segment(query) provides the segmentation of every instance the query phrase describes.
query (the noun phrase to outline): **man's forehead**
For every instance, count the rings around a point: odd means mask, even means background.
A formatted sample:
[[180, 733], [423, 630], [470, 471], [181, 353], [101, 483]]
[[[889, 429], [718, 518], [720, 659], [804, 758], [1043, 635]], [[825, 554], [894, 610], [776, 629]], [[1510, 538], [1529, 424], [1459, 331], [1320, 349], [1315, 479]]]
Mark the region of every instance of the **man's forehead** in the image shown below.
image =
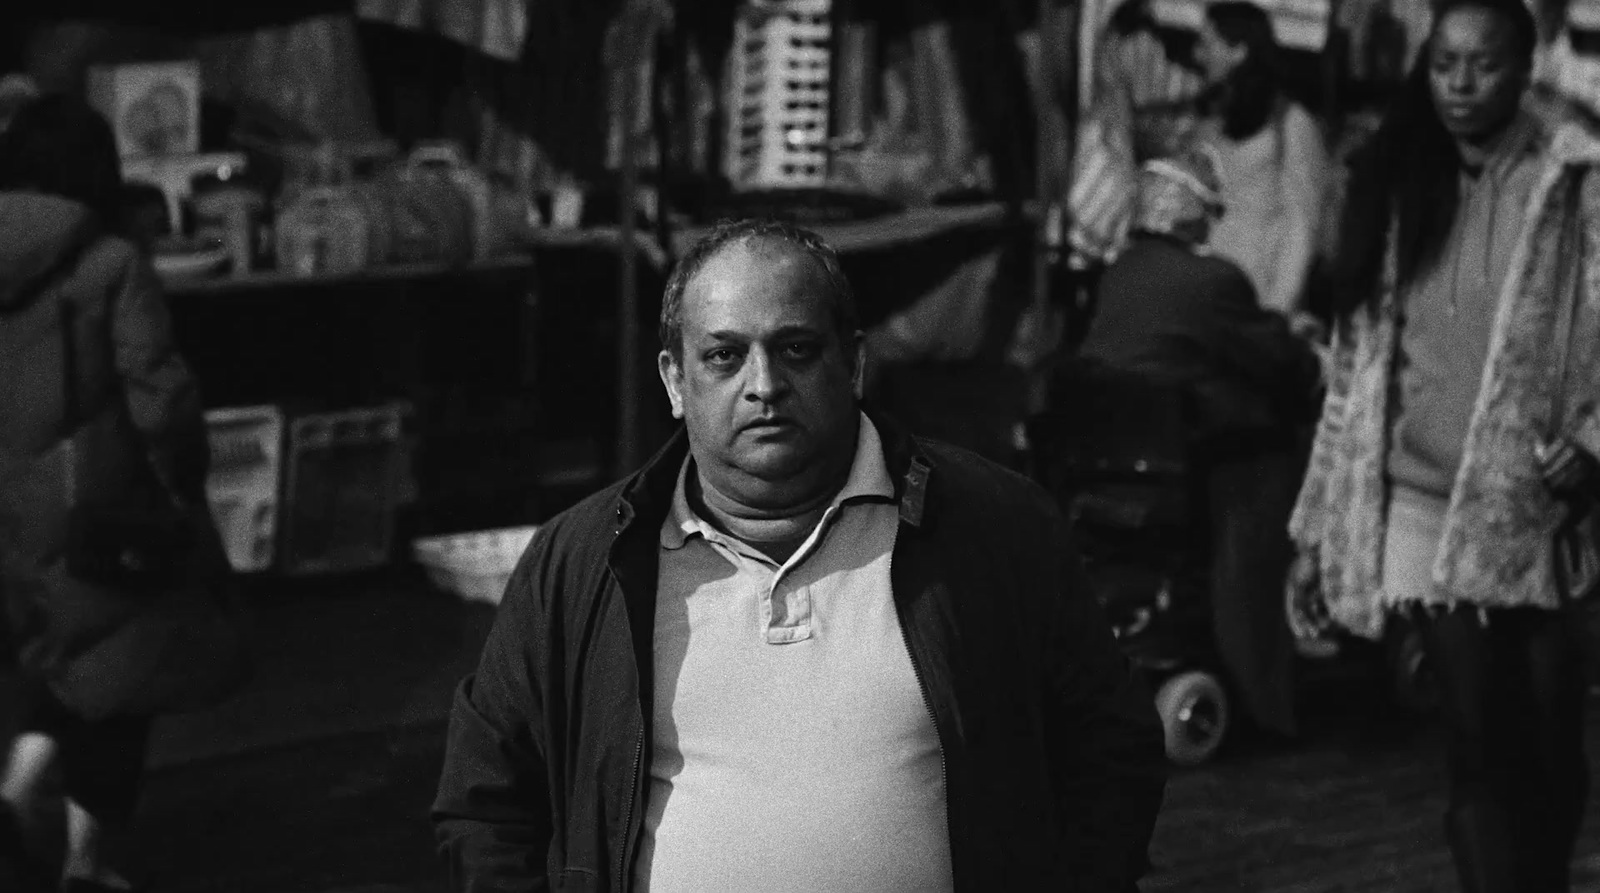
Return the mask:
[[748, 235], [719, 245], [701, 266], [700, 276], [716, 267], [755, 261], [771, 266], [814, 265], [818, 273], [823, 272], [821, 263], [803, 247], [780, 237], [768, 235]]
[[684, 289], [685, 300], [714, 293], [726, 298], [751, 287], [806, 285], [824, 292], [827, 287], [827, 273], [821, 262], [803, 249], [784, 240], [770, 237], [751, 236], [720, 246], [704, 263]]

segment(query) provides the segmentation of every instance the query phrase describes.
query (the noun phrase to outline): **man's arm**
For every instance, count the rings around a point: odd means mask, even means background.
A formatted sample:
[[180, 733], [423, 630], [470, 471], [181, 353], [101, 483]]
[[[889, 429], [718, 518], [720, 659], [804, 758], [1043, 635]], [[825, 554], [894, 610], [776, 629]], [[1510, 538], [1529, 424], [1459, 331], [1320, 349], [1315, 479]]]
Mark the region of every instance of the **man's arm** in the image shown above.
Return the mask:
[[440, 782], [432, 813], [441, 852], [448, 865], [451, 887], [457, 893], [541, 893], [548, 890], [547, 856], [553, 831], [543, 738], [543, 702], [534, 661], [547, 652], [535, 631], [536, 555], [545, 551], [538, 539], [524, 555], [510, 581], [476, 670], [457, 690], [453, 703]]
[[1056, 515], [1054, 542], [1062, 544], [1062, 592], [1055, 602], [1048, 659], [1051, 702], [1045, 710], [1054, 759], [1052, 780], [1064, 827], [1062, 846], [1065, 876], [1078, 893], [1126, 893], [1137, 890], [1137, 880], [1149, 869], [1148, 848], [1163, 797], [1167, 771], [1163, 731], [1149, 691], [1133, 674], [1093, 593], [1061, 519]]

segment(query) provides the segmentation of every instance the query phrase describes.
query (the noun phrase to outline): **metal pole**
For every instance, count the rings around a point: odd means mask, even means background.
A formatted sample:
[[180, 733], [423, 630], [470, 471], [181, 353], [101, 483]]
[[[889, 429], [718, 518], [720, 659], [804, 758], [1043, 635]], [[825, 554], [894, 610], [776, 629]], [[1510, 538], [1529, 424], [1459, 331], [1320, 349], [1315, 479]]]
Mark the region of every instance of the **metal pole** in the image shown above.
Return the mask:
[[1049, 218], [1053, 201], [1050, 172], [1052, 166], [1050, 154], [1057, 147], [1052, 144], [1051, 136], [1055, 129], [1049, 124], [1053, 120], [1052, 99], [1053, 91], [1050, 36], [1050, 10], [1053, 0], [1038, 0], [1037, 22], [1038, 44], [1035, 56], [1035, 111], [1036, 115], [1035, 196], [1040, 217], [1036, 222], [1035, 245], [1033, 255], [1033, 311], [1039, 319], [1047, 311], [1050, 295]]
[[635, 215], [638, 174], [636, 112], [639, 96], [639, 69], [644, 50], [646, 30], [636, 2], [623, 11], [625, 75], [623, 79], [622, 104], [621, 184], [618, 197], [620, 238], [619, 279], [617, 302], [618, 330], [616, 365], [618, 402], [614, 477], [620, 477], [633, 471], [641, 462], [639, 362], [640, 341], [637, 287], [638, 248], [636, 237]]
[[[1038, 0], [1038, 48], [1035, 61], [1036, 108], [1036, 172], [1035, 191], [1039, 217], [1036, 223], [1033, 257], [1033, 312], [1037, 320], [1048, 320], [1053, 291], [1052, 281], [1061, 260], [1069, 218], [1064, 203], [1072, 188], [1076, 139], [1079, 0]], [[1038, 374], [1029, 388], [1028, 403], [1031, 412], [1043, 411], [1049, 400], [1046, 376]], [[1065, 90], [1058, 94], [1057, 87], [1063, 80], [1057, 72], [1065, 72]], [[1050, 152], [1060, 152], [1059, 166], [1052, 163]], [[1056, 46], [1053, 37], [1063, 36], [1062, 45]], [[1059, 170], [1059, 176], [1051, 177], [1052, 170]]]

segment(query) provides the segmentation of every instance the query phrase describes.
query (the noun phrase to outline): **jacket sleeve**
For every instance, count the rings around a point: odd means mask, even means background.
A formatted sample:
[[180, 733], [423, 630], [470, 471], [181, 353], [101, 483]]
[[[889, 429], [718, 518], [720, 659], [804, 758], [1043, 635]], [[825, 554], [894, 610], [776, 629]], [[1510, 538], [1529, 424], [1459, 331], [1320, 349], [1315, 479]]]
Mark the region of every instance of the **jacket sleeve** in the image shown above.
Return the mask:
[[[1063, 825], [1062, 853], [1064, 872], [1076, 893], [1131, 893], [1149, 867], [1148, 848], [1164, 793], [1167, 772], [1163, 732], [1149, 690], [1131, 671], [1091, 590], [1075, 548], [1068, 546], [1062, 554], [1062, 590], [1055, 602], [1049, 649], [1051, 703], [1047, 712], [1054, 761], [1052, 779]], [[1071, 543], [1063, 522], [1056, 516], [1056, 543]]]
[[1589, 272], [1595, 265], [1596, 248], [1600, 241], [1600, 176], [1591, 170], [1585, 173], [1580, 195], [1582, 254], [1575, 262], [1580, 273], [1574, 277], [1576, 293], [1572, 297], [1583, 311], [1574, 322], [1574, 339], [1567, 359], [1569, 380], [1567, 401], [1571, 409], [1564, 434], [1593, 457], [1600, 458], [1600, 347], [1595, 344], [1595, 334], [1600, 328], [1596, 310], [1596, 296], [1589, 291]]
[[1203, 338], [1211, 353], [1211, 360], [1270, 399], [1287, 418], [1308, 422], [1314, 413], [1320, 370], [1315, 354], [1305, 341], [1292, 333], [1283, 315], [1265, 309], [1258, 303], [1248, 280], [1239, 271], [1216, 282], [1205, 305], [1213, 311], [1205, 314]]
[[454, 893], [541, 893], [548, 890], [547, 857], [553, 831], [544, 746], [543, 700], [535, 676], [535, 655], [544, 652], [533, 617], [538, 581], [534, 569], [543, 545], [536, 539], [513, 574], [475, 672], [460, 685], [454, 697], [440, 782], [431, 814]]
[[135, 256], [117, 285], [110, 306], [111, 334], [116, 368], [132, 423], [144, 438], [153, 463], [178, 494], [192, 501], [202, 500], [209, 461], [209, 450], [201, 400], [195, 379], [177, 349], [173, 336], [171, 319], [165, 298], [155, 274], [142, 259]]

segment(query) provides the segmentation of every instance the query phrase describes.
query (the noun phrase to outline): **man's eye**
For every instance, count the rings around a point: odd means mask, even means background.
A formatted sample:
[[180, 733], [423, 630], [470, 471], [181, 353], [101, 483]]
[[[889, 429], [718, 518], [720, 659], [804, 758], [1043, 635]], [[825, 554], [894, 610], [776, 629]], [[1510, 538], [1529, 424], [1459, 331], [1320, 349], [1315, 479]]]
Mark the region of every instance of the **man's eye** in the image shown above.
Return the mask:
[[727, 368], [737, 363], [738, 355], [734, 350], [727, 348], [719, 348], [707, 352], [704, 356], [705, 362], [712, 367], [721, 368]]
[[782, 349], [785, 356], [792, 360], [808, 360], [817, 356], [820, 351], [816, 344], [809, 342], [791, 342], [784, 345]]

